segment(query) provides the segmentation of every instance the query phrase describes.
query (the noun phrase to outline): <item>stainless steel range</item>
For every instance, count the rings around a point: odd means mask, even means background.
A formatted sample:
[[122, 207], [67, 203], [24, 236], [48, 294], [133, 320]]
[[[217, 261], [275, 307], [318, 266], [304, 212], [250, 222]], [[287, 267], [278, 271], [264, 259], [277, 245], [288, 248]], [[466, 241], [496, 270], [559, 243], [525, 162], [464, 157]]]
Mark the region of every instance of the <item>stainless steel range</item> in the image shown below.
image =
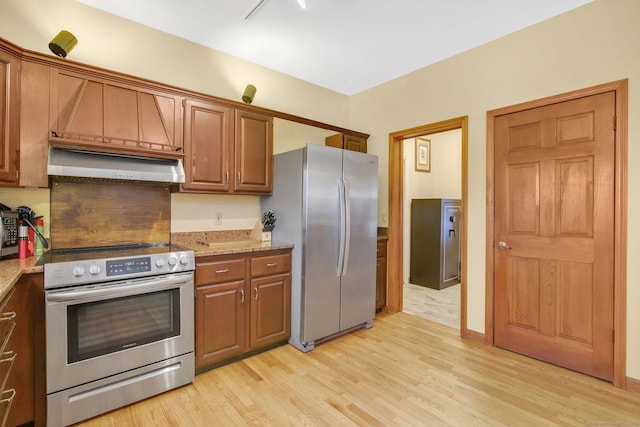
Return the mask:
[[194, 298], [193, 281], [195, 264], [193, 252], [173, 249], [169, 246], [153, 246], [101, 251], [86, 251], [52, 254], [44, 259], [44, 285], [45, 291], [47, 426], [68, 425], [191, 382], [194, 377]]

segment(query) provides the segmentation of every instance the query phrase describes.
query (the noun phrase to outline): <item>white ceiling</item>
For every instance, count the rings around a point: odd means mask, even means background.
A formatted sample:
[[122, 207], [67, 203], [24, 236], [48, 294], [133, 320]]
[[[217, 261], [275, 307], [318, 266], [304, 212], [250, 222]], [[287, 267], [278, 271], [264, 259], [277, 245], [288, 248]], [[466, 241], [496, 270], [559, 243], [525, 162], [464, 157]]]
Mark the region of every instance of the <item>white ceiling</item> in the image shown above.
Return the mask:
[[260, 0], [76, 0], [88, 5], [298, 78], [347, 95], [354, 94], [585, 4], [593, 0], [306, 0], [306, 9], [302, 10], [295, 0], [266, 0], [249, 19], [244, 19]]

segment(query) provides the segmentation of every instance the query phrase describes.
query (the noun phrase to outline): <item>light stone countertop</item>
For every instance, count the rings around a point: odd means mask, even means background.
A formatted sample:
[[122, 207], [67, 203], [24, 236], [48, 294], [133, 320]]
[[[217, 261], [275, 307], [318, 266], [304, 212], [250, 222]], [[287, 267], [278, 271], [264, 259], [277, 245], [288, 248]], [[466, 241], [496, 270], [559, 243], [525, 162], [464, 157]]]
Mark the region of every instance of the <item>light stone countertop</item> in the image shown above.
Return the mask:
[[42, 273], [44, 269], [42, 265], [36, 265], [39, 257], [32, 256], [24, 259], [11, 259], [0, 261], [0, 300], [4, 298], [12, 288], [18, 281], [23, 274], [36, 273]]
[[239, 241], [217, 241], [214, 243], [205, 244], [196, 242], [179, 242], [176, 244], [188, 250], [193, 250], [196, 257], [231, 254], [255, 252], [282, 249], [293, 248], [294, 244], [278, 242], [264, 242], [253, 240], [243, 240]]
[[[193, 250], [196, 257], [218, 255], [232, 254], [293, 248], [294, 244], [274, 242], [262, 242], [258, 240], [244, 239], [238, 240], [203, 240], [209, 244], [204, 244], [197, 241], [177, 241], [173, 244], [178, 245], [186, 250]], [[44, 265], [35, 265], [40, 257], [31, 257], [24, 259], [11, 259], [0, 261], [0, 301], [7, 294], [18, 281], [23, 274], [36, 273], [43, 273], [44, 269]]]

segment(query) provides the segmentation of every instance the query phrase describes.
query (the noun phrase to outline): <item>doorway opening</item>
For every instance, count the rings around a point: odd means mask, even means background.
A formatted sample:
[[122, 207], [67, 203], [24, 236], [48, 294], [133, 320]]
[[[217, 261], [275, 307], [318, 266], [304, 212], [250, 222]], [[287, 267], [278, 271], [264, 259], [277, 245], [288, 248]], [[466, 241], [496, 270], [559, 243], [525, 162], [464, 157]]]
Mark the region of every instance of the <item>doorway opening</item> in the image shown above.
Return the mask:
[[461, 162], [461, 128], [403, 140], [403, 191], [403, 232], [404, 240], [403, 311], [407, 313], [457, 329], [460, 327], [460, 206], [462, 185]]
[[468, 117], [464, 116], [395, 132], [389, 134], [389, 250], [390, 255], [388, 262], [388, 297], [387, 310], [390, 314], [403, 311], [404, 257], [404, 238], [403, 234], [404, 214], [404, 160], [403, 141], [411, 138], [426, 137], [430, 135], [460, 129], [461, 159], [461, 185], [460, 194], [462, 218], [460, 226], [460, 332], [461, 336], [467, 336], [466, 319], [466, 307], [467, 231], [468, 153]]

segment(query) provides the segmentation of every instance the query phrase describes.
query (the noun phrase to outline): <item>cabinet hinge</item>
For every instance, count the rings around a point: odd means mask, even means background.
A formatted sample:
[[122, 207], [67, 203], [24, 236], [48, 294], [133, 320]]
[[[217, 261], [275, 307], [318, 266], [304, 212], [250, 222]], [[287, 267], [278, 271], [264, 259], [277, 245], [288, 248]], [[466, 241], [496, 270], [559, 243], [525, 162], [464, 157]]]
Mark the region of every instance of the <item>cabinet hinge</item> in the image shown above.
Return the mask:
[[617, 130], [617, 116], [614, 116], [613, 119], [613, 129], [614, 131]]

